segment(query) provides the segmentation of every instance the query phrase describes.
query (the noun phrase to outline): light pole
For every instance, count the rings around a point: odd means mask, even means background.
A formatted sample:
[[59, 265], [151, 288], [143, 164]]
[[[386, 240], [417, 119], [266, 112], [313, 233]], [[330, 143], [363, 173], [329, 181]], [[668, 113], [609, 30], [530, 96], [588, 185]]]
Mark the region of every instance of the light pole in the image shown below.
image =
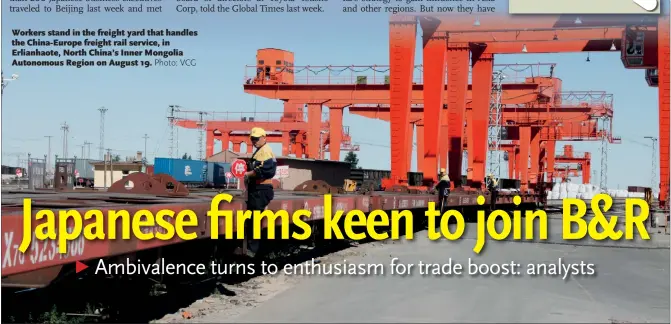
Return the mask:
[[145, 133], [143, 137], [144, 141], [144, 146], [143, 159], [143, 163], [147, 164], [146, 163], [147, 159], [148, 161], [147, 152], [147, 139], [150, 137]]
[[50, 166], [51, 156], [51, 138], [54, 136], [49, 135], [47, 136], [43, 136], [48, 139], [48, 156], [45, 162], [47, 164], [48, 168], [48, 170], [51, 170], [51, 164]]
[[656, 179], [657, 172], [656, 167], [656, 145], [658, 138], [650, 136], [646, 136], [643, 138], [648, 139], [652, 140], [652, 152], [651, 173], [651, 186], [653, 191], [659, 188], [657, 188]]
[[0, 95], [3, 94], [4, 94], [4, 89], [9, 83], [9, 82], [17, 80], [19, 77], [19, 75], [17, 74], [13, 74], [12, 73], [11, 78], [8, 79], [4, 78], [4, 72], [2, 72], [0, 73], [1, 77], [0, 77], [2, 80], [2, 85], [0, 91]]

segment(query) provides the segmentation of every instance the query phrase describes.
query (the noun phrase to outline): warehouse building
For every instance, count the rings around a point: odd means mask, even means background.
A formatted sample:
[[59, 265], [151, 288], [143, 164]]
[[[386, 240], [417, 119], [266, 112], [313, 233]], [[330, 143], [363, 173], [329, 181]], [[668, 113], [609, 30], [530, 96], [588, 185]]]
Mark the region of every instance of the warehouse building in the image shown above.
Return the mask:
[[132, 173], [141, 172], [145, 171], [141, 152], [138, 152], [134, 158], [129, 158], [125, 161], [111, 161], [111, 157], [108, 155], [106, 156], [107, 162], [99, 161], [92, 162], [90, 163], [93, 167], [94, 184], [95, 188], [108, 188], [115, 182]]
[[228, 163], [230, 163], [235, 160], [241, 158], [241, 155], [237, 153], [233, 152], [229, 150], [225, 150], [227, 151], [222, 151], [211, 156], [206, 159], [207, 162]]
[[109, 188], [111, 184], [132, 173], [143, 171], [143, 164], [140, 162], [114, 162], [105, 164], [101, 161], [91, 163], [94, 169], [94, 184], [96, 188]]

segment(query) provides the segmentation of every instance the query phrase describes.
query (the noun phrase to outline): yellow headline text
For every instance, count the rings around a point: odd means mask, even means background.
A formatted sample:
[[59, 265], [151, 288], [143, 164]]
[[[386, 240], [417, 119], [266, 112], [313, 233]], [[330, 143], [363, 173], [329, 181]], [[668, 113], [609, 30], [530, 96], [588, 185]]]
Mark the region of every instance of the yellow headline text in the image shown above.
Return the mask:
[[[193, 228], [199, 225], [197, 215], [189, 209], [176, 212], [166, 209], [153, 214], [150, 210], [138, 210], [131, 215], [127, 210], [89, 210], [82, 215], [78, 210], [40, 210], [35, 215], [34, 237], [39, 241], [48, 240], [58, 241], [59, 253], [67, 253], [67, 242], [75, 240], [82, 235], [88, 240], [138, 239], [144, 241], [155, 239], [170, 240], [176, 236], [183, 240], [192, 240], [199, 237]], [[649, 206], [644, 199], [629, 198], [625, 200], [624, 223], [624, 233], [617, 225], [622, 216], [607, 216], [603, 214], [612, 207], [613, 199], [604, 193], [594, 197], [588, 205], [593, 217], [588, 217], [588, 206], [585, 201], [577, 199], [563, 199], [562, 238], [566, 240], [579, 240], [587, 237], [597, 240], [634, 239], [635, 229], [642, 239], [650, 239], [644, 224], [649, 215]], [[225, 202], [231, 203], [233, 197], [228, 194], [219, 194], [212, 199], [208, 214], [211, 239], [244, 239], [246, 230], [255, 239], [268, 238], [305, 240], [312, 235], [312, 227], [307, 223], [312, 214], [310, 210], [297, 210], [290, 215], [286, 210], [270, 211], [232, 211], [219, 208]], [[358, 210], [345, 211], [333, 209], [331, 195], [324, 195], [323, 224], [324, 239], [344, 239], [359, 240], [370, 238], [375, 240], [400, 239], [413, 240], [413, 213], [408, 210], [394, 210], [390, 212], [375, 210], [368, 213]], [[525, 211], [523, 218], [521, 211], [515, 210], [511, 214], [503, 210], [495, 210], [487, 215], [480, 209], [477, 213], [475, 253], [480, 253], [484, 247], [488, 238], [495, 240], [546, 240], [548, 236], [548, 216], [544, 210]], [[441, 215], [435, 208], [435, 203], [430, 202], [425, 215], [428, 219], [428, 238], [432, 240], [444, 239], [457, 240], [463, 236], [466, 228], [465, 216], [457, 210], [448, 210]], [[25, 253], [32, 242], [32, 212], [30, 199], [24, 199], [23, 237], [19, 250]], [[477, 200], [478, 205], [484, 205], [486, 199], [481, 195]], [[522, 198], [515, 196], [512, 203], [519, 205]], [[224, 224], [225, 232], [220, 234], [220, 223]], [[267, 231], [265, 236], [261, 233], [265, 222]], [[121, 228], [121, 236], [117, 237], [117, 227]], [[281, 233], [277, 233], [277, 226], [281, 226]], [[447, 226], [452, 222], [457, 224], [452, 227]], [[634, 211], [639, 206], [639, 212]]]

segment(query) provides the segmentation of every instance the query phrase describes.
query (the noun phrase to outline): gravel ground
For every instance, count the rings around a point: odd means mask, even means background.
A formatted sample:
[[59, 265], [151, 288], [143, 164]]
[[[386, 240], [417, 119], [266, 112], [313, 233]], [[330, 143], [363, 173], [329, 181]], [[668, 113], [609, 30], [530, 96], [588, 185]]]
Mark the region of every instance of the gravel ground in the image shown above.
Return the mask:
[[[502, 264], [514, 261], [521, 265], [521, 275], [510, 277], [473, 276], [422, 276], [417, 273], [407, 276], [390, 275], [385, 267], [386, 274], [373, 277], [348, 276], [338, 277], [278, 275], [257, 277], [241, 284], [226, 286], [230, 293], [212, 295], [198, 301], [174, 314], [169, 314], [156, 321], [165, 323], [184, 322], [204, 323], [221, 322], [449, 322], [586, 322], [612, 323], [635, 322], [669, 322], [670, 284], [669, 236], [652, 231], [650, 241], [610, 242], [587, 240], [568, 243], [561, 241], [561, 220], [550, 216], [548, 240], [543, 242], [525, 242], [487, 241], [484, 252], [477, 256], [473, 251], [475, 240], [475, 224], [468, 224], [463, 239], [458, 241], [428, 241], [426, 231], [416, 232], [414, 241], [389, 241], [364, 244], [321, 257], [321, 264], [348, 263], [388, 265], [393, 258], [399, 258], [398, 262], [408, 264], [429, 263], [444, 264], [450, 261], [464, 265], [467, 271], [469, 259], [480, 264]], [[559, 263], [576, 264], [582, 262], [595, 264], [595, 274], [590, 276], [540, 276], [532, 278], [525, 271], [527, 265]]]

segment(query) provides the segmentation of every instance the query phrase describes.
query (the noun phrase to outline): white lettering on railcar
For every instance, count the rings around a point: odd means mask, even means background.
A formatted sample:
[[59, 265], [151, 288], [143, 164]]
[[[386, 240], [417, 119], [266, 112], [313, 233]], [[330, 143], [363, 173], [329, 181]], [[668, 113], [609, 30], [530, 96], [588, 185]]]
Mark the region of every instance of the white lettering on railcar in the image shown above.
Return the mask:
[[[47, 240], [41, 241], [37, 240], [35, 233], [32, 233], [32, 240], [30, 249], [27, 253], [23, 253], [18, 250], [19, 245], [17, 240], [15, 245], [15, 236], [13, 231], [3, 233], [3, 243], [4, 251], [2, 263], [2, 269], [6, 269], [25, 264], [25, 256], [28, 255], [28, 259], [33, 265], [52, 261], [56, 259], [65, 259], [82, 256], [85, 250], [85, 239], [82, 234], [76, 239], [71, 241], [67, 241], [67, 252], [63, 254], [58, 252], [59, 248], [57, 240]], [[68, 232], [72, 232], [73, 228], [68, 228]]]
[[161, 226], [149, 226], [147, 227], [143, 227], [141, 228], [141, 232], [145, 234], [155, 234], [157, 233], [166, 234], [168, 233], [167, 229]]
[[25, 261], [24, 254], [20, 252], [18, 248], [19, 246], [18, 244], [14, 244], [14, 232], [5, 232], [3, 236], [4, 251], [2, 265], [2, 269], [8, 268], [12, 267], [16, 265], [22, 265]]
[[318, 205], [320, 206], [314, 206], [312, 209], [312, 217], [319, 218], [323, 218], [324, 216], [324, 206]]
[[341, 202], [337, 202], [339, 203], [336, 203], [335, 210], [339, 210], [342, 211], [347, 212], [346, 207], [347, 209], [347, 205]]
[[421, 208], [425, 207], [425, 200], [421, 199], [413, 199], [412, 202], [412, 207], [415, 208]]

